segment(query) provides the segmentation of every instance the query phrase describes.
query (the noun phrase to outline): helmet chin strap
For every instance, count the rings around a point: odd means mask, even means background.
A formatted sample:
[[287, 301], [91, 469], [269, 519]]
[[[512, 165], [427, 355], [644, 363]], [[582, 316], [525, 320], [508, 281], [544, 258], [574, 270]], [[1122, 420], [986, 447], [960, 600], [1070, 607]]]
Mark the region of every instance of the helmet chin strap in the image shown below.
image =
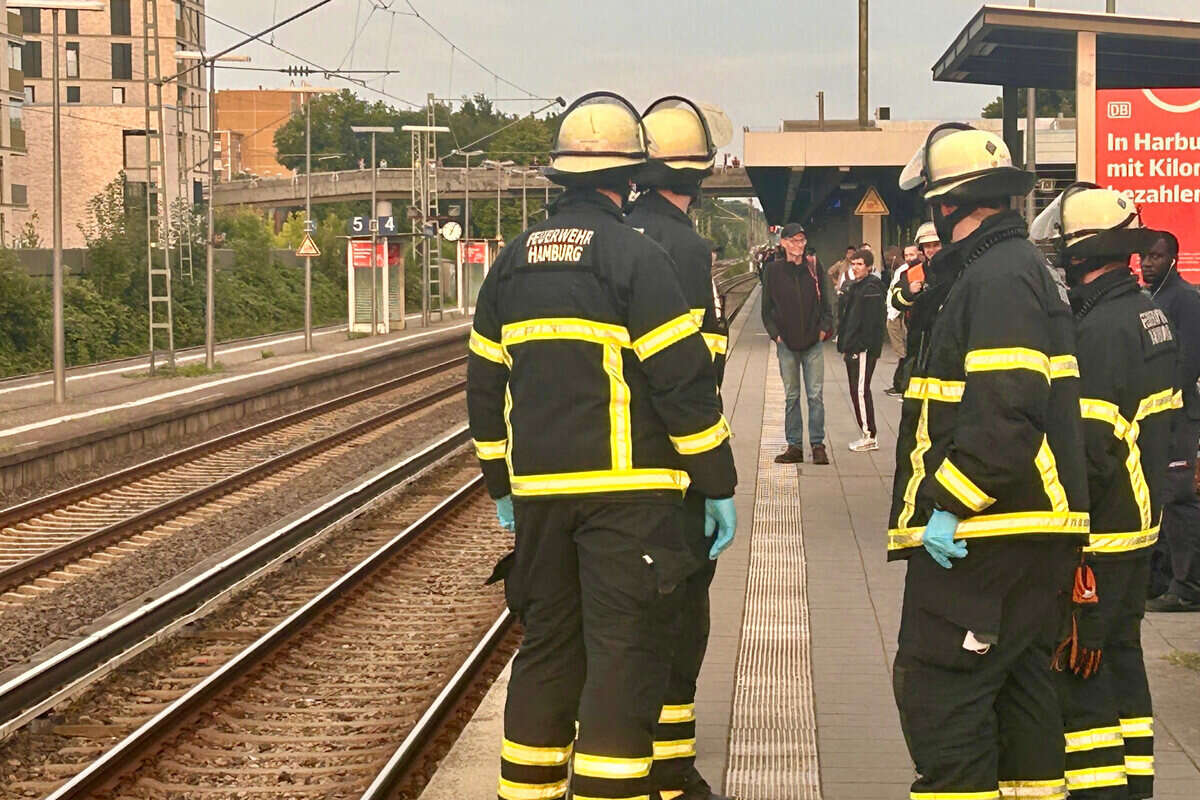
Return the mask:
[[974, 212], [978, 206], [970, 205], [958, 205], [950, 215], [943, 215], [942, 210], [942, 204], [936, 201], [930, 204], [934, 226], [940, 240], [945, 247], [953, 242], [953, 232], [957, 224]]
[[1064, 257], [1064, 262], [1065, 279], [1068, 286], [1073, 288], [1082, 284], [1084, 276], [1111, 263], [1111, 259], [1101, 256], [1094, 256], [1085, 259], [1078, 263], [1071, 263], [1069, 258]]

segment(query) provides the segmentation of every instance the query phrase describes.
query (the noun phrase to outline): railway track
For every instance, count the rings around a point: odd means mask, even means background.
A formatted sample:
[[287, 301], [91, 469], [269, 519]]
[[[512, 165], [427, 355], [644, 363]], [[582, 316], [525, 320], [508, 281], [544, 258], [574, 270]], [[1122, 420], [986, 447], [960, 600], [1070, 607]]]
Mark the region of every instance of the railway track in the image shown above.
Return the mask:
[[[349, 559], [339, 533], [337, 554], [348, 563], [335, 567], [315, 557], [296, 567], [282, 592], [254, 592], [248, 605], [241, 602], [188, 628], [173, 655], [153, 660], [154, 668], [130, 664], [130, 686], [90, 693], [72, 704], [71, 716], [85, 723], [58, 726], [73, 746], [57, 747], [34, 780], [27, 776], [12, 784], [15, 791], [59, 798], [100, 796], [116, 783], [115, 797], [177, 797], [181, 796], [382, 797], [415, 765], [481, 669], [497, 672], [513, 644], [501, 649], [510, 622], [500, 588], [482, 585], [494, 563], [510, 546], [512, 538], [495, 529], [494, 509], [470, 458], [459, 458], [460, 470], [449, 477], [453, 490], [413, 520], [412, 503], [389, 503], [358, 522], [366, 532], [348, 546], [359, 554]], [[279, 604], [296, 606], [276, 622]], [[261, 602], [268, 610], [260, 616], [253, 607]]]
[[[270, 570], [319, 540], [322, 535], [351, 521], [380, 496], [406, 484], [424, 472], [441, 468], [471, 441], [465, 426], [460, 427], [405, 457], [381, 469], [288, 520], [261, 531], [237, 553], [228, 554], [206, 568], [156, 593], [149, 602], [129, 604], [121, 616], [47, 657], [25, 666], [0, 685], [0, 737], [10, 736], [43, 712], [84, 691], [105, 675], [188, 623], [198, 620]], [[320, 582], [328, 577], [329, 568], [355, 552], [352, 536], [344, 549], [335, 549], [329, 561], [321, 561], [312, 568]], [[304, 583], [295, 588], [283, 582], [267, 599], [273, 609], [297, 591], [304, 593]], [[100, 702], [101, 714], [109, 714], [119, 701]], [[379, 536], [366, 537], [368, 552], [377, 546]], [[464, 456], [456, 456], [476, 470], [475, 464]], [[429, 499], [418, 496], [418, 504]]]
[[[510, 538], [495, 530], [494, 510], [468, 456], [464, 480], [451, 494], [346, 570], [318, 566], [306, 582], [288, 583], [283, 602], [296, 607], [272, 626], [242, 608], [237, 624], [204, 612], [262, 571], [265, 555], [281, 560], [280, 545], [258, 558], [257, 565], [230, 569], [206, 593], [190, 597], [129, 629], [124, 644], [109, 643], [43, 684], [37, 709], [25, 702], [26, 717], [57, 702], [44, 688], [58, 681], [59, 698], [80, 692], [81, 673], [98, 674], [104, 648], [134, 655], [148, 643], [186, 625], [178, 637], [181, 650], [160, 673], [149, 674], [139, 668], [122, 693], [89, 693], [70, 704], [70, 721], [53, 729], [70, 740], [91, 739], [88, 743], [56, 748], [58, 757], [43, 765], [42, 787], [54, 798], [110, 796], [150, 798], [188, 796], [389, 797], [399, 785], [422, 785], [430, 753], [447, 721], [464, 715], [459, 705], [473, 685], [490, 683], [480, 672], [497, 671], [514, 645], [501, 591], [481, 585], [495, 560], [509, 548]], [[333, 516], [344, 519], [382, 491], [371, 478], [308, 527], [300, 542]], [[722, 294], [730, 294], [729, 318], [736, 316], [752, 290], [750, 274], [724, 282]], [[400, 528], [404, 513], [392, 508], [371, 521], [371, 529], [385, 534]], [[11, 706], [9, 686], [0, 686], [0, 723]], [[444, 440], [442, 446], [469, 441], [464, 428]], [[337, 578], [314, 594], [312, 580], [326, 581]], [[293, 550], [299, 548], [294, 531], [286, 539]]]
[[197, 514], [220, 514], [224, 497], [254, 484], [259, 492], [268, 491], [306, 471], [318, 468], [338, 456], [340, 450], [431, 405], [466, 390], [462, 379], [420, 393], [397, 406], [397, 394], [409, 393], [463, 365], [465, 357], [458, 357], [372, 386], [7, 509], [0, 513], [0, 603], [0, 607], [16, 605], [100, 569], [196, 521]]

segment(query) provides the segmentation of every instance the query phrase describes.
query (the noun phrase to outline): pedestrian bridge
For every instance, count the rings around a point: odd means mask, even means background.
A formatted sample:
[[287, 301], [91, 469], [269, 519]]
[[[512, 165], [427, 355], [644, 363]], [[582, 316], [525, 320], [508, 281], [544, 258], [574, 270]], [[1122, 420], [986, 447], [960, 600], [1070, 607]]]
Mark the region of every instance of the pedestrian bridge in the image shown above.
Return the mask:
[[[477, 167], [468, 168], [458, 167], [437, 167], [436, 174], [439, 197], [443, 200], [463, 200], [468, 194], [478, 198], [501, 196], [509, 198], [526, 196], [539, 197], [560, 189], [532, 168], [527, 174]], [[300, 174], [282, 178], [258, 178], [217, 183], [213, 202], [218, 206], [246, 205], [272, 209], [299, 208], [305, 205], [306, 179]], [[370, 200], [372, 186], [372, 172], [368, 169], [312, 173], [312, 198], [314, 203], [325, 203]], [[706, 194], [724, 197], [752, 197], [755, 191], [744, 168], [720, 168], [703, 183]], [[404, 167], [378, 169], [377, 192], [380, 199], [391, 200], [412, 198], [413, 169]]]

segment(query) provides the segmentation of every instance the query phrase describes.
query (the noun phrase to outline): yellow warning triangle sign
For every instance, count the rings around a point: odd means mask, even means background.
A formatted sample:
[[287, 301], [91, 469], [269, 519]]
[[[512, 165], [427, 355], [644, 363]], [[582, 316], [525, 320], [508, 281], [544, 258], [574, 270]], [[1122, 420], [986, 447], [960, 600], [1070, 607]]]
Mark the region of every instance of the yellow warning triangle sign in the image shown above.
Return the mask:
[[319, 257], [321, 254], [318, 247], [310, 234], [306, 234], [305, 238], [294, 254], [299, 257]]
[[890, 210], [874, 186], [870, 186], [864, 195], [854, 212], [855, 215], [878, 215], [885, 216], [890, 214]]

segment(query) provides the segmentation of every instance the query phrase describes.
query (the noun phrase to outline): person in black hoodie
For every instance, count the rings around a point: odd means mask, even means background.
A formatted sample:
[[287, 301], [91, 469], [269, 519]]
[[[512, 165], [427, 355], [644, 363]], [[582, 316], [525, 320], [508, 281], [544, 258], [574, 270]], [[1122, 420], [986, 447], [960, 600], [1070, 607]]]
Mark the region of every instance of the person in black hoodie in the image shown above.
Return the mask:
[[855, 252], [850, 261], [849, 274], [850, 280], [839, 300], [839, 315], [837, 347], [844, 357], [852, 401], [857, 421], [864, 436], [848, 445], [851, 451], [862, 452], [878, 449], [874, 408], [870, 385], [875, 366], [881, 352], [885, 326], [885, 309], [882, 301], [883, 285], [880, 277], [872, 271], [874, 257], [870, 251], [860, 250]]
[[1177, 267], [1179, 245], [1175, 235], [1164, 231], [1148, 251], [1141, 254], [1141, 269], [1152, 300], [1166, 315], [1176, 333], [1181, 353], [1178, 383], [1183, 395], [1183, 411], [1176, 416], [1168, 462], [1161, 535], [1155, 548], [1147, 610], [1159, 612], [1200, 611], [1200, 503], [1193, 480], [1200, 432], [1200, 394], [1197, 390], [1197, 381], [1200, 376], [1200, 296], [1196, 286], [1183, 279]]

